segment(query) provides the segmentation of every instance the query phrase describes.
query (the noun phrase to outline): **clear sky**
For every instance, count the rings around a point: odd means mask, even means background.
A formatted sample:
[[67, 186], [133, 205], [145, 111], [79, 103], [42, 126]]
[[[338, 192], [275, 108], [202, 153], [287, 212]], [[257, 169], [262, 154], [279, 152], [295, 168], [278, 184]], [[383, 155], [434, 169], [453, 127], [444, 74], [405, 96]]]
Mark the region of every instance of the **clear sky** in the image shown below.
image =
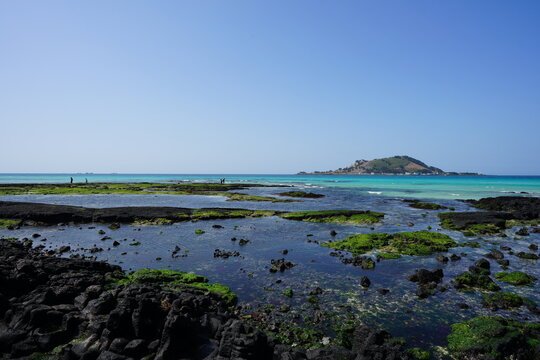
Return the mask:
[[540, 0], [506, 1], [489, 0], [303, 1], [136, 1], [132, 0], [60, 1], [2, 0], [0, 10], [0, 172], [124, 172], [147, 173], [287, 173], [338, 168], [357, 160], [405, 154], [446, 170], [475, 171], [491, 174], [540, 174]]

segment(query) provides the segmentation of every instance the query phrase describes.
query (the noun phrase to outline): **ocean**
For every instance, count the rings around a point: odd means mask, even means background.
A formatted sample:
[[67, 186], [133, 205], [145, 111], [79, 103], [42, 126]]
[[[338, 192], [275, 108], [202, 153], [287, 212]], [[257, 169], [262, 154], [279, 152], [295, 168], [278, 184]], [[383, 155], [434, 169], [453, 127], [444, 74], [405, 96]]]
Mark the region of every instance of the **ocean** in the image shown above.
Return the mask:
[[427, 199], [477, 199], [485, 197], [520, 194], [518, 195], [540, 196], [540, 176], [397, 176], [343, 175], [272, 175], [250, 174], [84, 174], [0, 174], [0, 183], [68, 183], [72, 176], [75, 182], [107, 182], [163, 182], [174, 181], [197, 182], [219, 182], [220, 178], [225, 178], [227, 182], [243, 182], [269, 184], [283, 184], [317, 188], [345, 188], [360, 194], [382, 197], [416, 198]]

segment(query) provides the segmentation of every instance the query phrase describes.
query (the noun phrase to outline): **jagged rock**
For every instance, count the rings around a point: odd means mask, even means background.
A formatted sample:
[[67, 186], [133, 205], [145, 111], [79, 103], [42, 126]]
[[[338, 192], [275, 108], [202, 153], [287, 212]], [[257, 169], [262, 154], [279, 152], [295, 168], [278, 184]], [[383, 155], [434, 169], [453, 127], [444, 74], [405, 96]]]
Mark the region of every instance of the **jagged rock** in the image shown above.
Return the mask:
[[449, 260], [449, 258], [441, 254], [440, 254], [436, 256], [436, 260], [441, 263], [447, 263]]
[[274, 266], [270, 269], [270, 272], [276, 272], [278, 271], [283, 272], [286, 270], [290, 269], [296, 265], [289, 261], [287, 261], [283, 258], [279, 259], [272, 259], [270, 263]]
[[484, 256], [491, 259], [499, 260], [504, 258], [504, 254], [500, 251], [495, 249], [492, 249], [489, 253]]
[[437, 269], [432, 271], [425, 269], [417, 269], [414, 275], [409, 275], [408, 278], [410, 281], [415, 282], [421, 285], [426, 285], [432, 283], [436, 284], [441, 282], [444, 276], [443, 269]]
[[362, 276], [360, 280], [360, 285], [365, 288], [369, 287], [371, 284], [371, 282], [367, 276]]

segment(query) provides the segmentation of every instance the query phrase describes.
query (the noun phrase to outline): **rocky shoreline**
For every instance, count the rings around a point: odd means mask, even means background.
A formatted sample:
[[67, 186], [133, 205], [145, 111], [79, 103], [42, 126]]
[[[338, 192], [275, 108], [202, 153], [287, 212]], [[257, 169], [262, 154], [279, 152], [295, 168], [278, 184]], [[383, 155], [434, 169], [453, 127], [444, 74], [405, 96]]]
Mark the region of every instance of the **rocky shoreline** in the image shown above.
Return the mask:
[[0, 353], [2, 359], [82, 359], [86, 360], [163, 359], [378, 359], [415, 359], [399, 342], [393, 342], [390, 335], [383, 331], [359, 325], [350, 334], [350, 349], [338, 346], [306, 351], [279, 345], [259, 330], [237, 318], [226, 303], [188, 287], [171, 291], [158, 284], [148, 283], [124, 285], [116, 280], [125, 277], [120, 267], [105, 263], [48, 256], [28, 244], [0, 239]]
[[[433, 354], [419, 348], [408, 348], [402, 339], [395, 339], [387, 332], [362, 325], [357, 319], [341, 327], [325, 341], [310, 342], [309, 322], [303, 330], [293, 315], [280, 317], [279, 313], [296, 313], [287, 304], [262, 312], [245, 304], [235, 305], [237, 297], [227, 286], [210, 283], [205, 277], [168, 270], [146, 269], [127, 274], [118, 266], [86, 260], [78, 254], [67, 260], [63, 249], [45, 251], [44, 244], [33, 248], [31, 239], [0, 239], [0, 359], [113, 359], [374, 359], [431, 359]], [[71, 206], [0, 201], [0, 219], [6, 228], [22, 229], [35, 225], [56, 225], [70, 223], [112, 223], [108, 229], [117, 230], [121, 224], [169, 225], [173, 222], [272, 216], [308, 222], [343, 224], [373, 224], [383, 220], [386, 214], [356, 210], [328, 210], [287, 212], [222, 208], [196, 209], [161, 207], [88, 208]], [[426, 299], [447, 291], [450, 285], [458, 291], [479, 292], [483, 307], [492, 311], [525, 309], [533, 315], [540, 313], [535, 303], [511, 291], [502, 291], [493, 279], [516, 286], [534, 286], [537, 278], [520, 271], [491, 272], [491, 265], [506, 271], [510, 263], [505, 254], [514, 255], [510, 246], [500, 246], [504, 252], [492, 248], [464, 272], [442, 282], [447, 269], [418, 269], [406, 278], [417, 284], [416, 297]], [[482, 360], [526, 360], [540, 358], [540, 323], [513, 320], [498, 316], [478, 316], [469, 320], [453, 324], [447, 347], [436, 354], [437, 359]], [[466, 253], [443, 255], [451, 248], [459, 246], [480, 247], [477, 242], [456, 243], [448, 235], [427, 231], [358, 234], [334, 240], [337, 233], [332, 229], [329, 242], [320, 242], [307, 235], [307, 242], [333, 248], [329, 255], [340, 257], [341, 262], [372, 271], [380, 260], [395, 261], [403, 256], [434, 255], [440, 266], [460, 260]], [[524, 226], [515, 233], [516, 239], [525, 238], [538, 230], [540, 200], [535, 198], [501, 197], [470, 201], [479, 211], [439, 213], [442, 227], [461, 231], [468, 236], [475, 236], [483, 230], [496, 228], [500, 237], [504, 230], [517, 225]], [[269, 261], [269, 273], [294, 272], [296, 264], [282, 258]], [[317, 287], [310, 290], [306, 304], [317, 310], [323, 289]], [[529, 242], [529, 252], [516, 252], [515, 257], [533, 260], [538, 258], [536, 244]], [[243, 253], [215, 248], [213, 258], [243, 257]], [[437, 204], [412, 202], [417, 208], [428, 211], [444, 209]], [[290, 287], [278, 291], [286, 298], [296, 298], [299, 294]], [[370, 288], [371, 280], [364, 275], [359, 282], [363, 289]], [[375, 260], [363, 254], [375, 250], [378, 254]], [[391, 290], [384, 288], [377, 288], [382, 297]], [[172, 253], [173, 259], [181, 249], [177, 246]], [[220, 224], [214, 224], [211, 229], [224, 229]], [[251, 242], [242, 238], [238, 246]], [[204, 234], [205, 230], [195, 230], [195, 234]], [[280, 255], [287, 255], [289, 250], [281, 250]]]

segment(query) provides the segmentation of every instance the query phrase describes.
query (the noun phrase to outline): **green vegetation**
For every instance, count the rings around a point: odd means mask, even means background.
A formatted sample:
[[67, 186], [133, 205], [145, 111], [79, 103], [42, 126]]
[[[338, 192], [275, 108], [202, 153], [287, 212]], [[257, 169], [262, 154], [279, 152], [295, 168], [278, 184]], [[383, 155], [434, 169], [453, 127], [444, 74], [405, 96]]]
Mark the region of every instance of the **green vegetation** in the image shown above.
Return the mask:
[[278, 215], [285, 219], [301, 221], [325, 223], [364, 224], [371, 224], [379, 222], [384, 216], [384, 214], [370, 211], [350, 210], [323, 210], [321, 211], [305, 211], [285, 213]]
[[[19, 241], [19, 239], [14, 237], [7, 238], [1, 237], [3, 238], [0, 238], [1, 241], [4, 241], [15, 242]], [[30, 239], [29, 241], [31, 241]]]
[[402, 257], [403, 256], [397, 253], [379, 253], [378, 256], [383, 259], [387, 260], [392, 259], [398, 259]]
[[460, 290], [471, 290], [478, 289], [490, 291], [499, 291], [500, 287], [485, 273], [475, 273], [467, 271], [457, 276], [453, 281], [455, 287]]
[[[474, 220], [466, 221], [461, 220], [459, 226], [456, 222], [456, 219], [473, 214], [470, 216], [476, 216], [475, 212], [465, 213], [445, 212], [437, 214], [441, 221], [440, 223], [442, 228], [450, 230], [461, 231], [466, 236], [489, 235], [493, 235], [498, 234], [505, 229], [505, 221], [501, 219], [492, 219], [493, 223], [485, 222], [487, 223], [474, 223]], [[488, 219], [483, 221], [489, 221]]]
[[259, 202], [263, 201], [276, 202], [295, 202], [299, 200], [287, 199], [281, 199], [272, 197], [252, 195], [239, 193], [214, 193], [213, 195], [223, 196], [228, 197], [228, 201], [255, 201]]
[[494, 275], [496, 279], [513, 285], [520, 286], [532, 286], [533, 282], [538, 279], [535, 277], [519, 271], [515, 271], [513, 272], [500, 272]]
[[462, 233], [466, 236], [489, 235], [494, 235], [500, 233], [502, 229], [497, 226], [493, 224], [475, 224], [467, 227], [465, 231]]
[[163, 218], [154, 218], [156, 219], [146, 220], [137, 220], [133, 222], [133, 225], [169, 225], [173, 223], [173, 221], [169, 219]]
[[341, 241], [323, 243], [322, 246], [329, 247], [338, 250], [345, 250], [350, 252], [354, 255], [360, 255], [375, 249], [382, 250], [387, 253], [392, 253], [404, 255], [428, 255], [438, 252], [445, 252], [452, 247], [458, 246], [458, 244], [445, 234], [427, 231], [419, 231], [415, 232], [404, 232], [392, 234], [382, 233], [361, 234], [349, 236]]
[[410, 348], [412, 349], [408, 349], [408, 352], [415, 358], [419, 360], [427, 360], [431, 359], [431, 356], [429, 352], [420, 348]]
[[0, 228], [13, 228], [18, 226], [18, 225], [22, 222], [18, 220], [0, 219], [0, 220]]
[[497, 292], [499, 293], [487, 294], [483, 295], [482, 304], [486, 307], [494, 309], [511, 309], [520, 307], [524, 305], [535, 305], [531, 300], [525, 299], [520, 296], [516, 294], [505, 292]]
[[144, 283], [158, 285], [173, 290], [179, 290], [187, 287], [211, 293], [216, 295], [230, 305], [234, 305], [237, 300], [237, 295], [231, 292], [230, 288], [218, 283], [209, 283], [207, 278], [199, 275], [164, 269], [142, 269], [124, 276], [116, 282], [120, 285], [127, 285], [137, 283]]
[[283, 294], [287, 297], [292, 298], [294, 294], [292, 289], [287, 289], [283, 291]]
[[205, 183], [102, 183], [78, 183], [74, 184], [0, 184], [0, 195], [54, 194], [59, 195], [113, 194], [158, 194], [181, 195], [211, 195], [228, 197], [228, 201], [259, 201], [282, 202], [291, 202], [295, 200], [261, 196], [255, 196], [227, 191], [246, 189], [252, 187], [264, 187], [264, 185], [256, 184], [227, 184]]
[[204, 230], [200, 229], [196, 229], [195, 232], [195, 234], [200, 235], [204, 234], [205, 232]]
[[409, 201], [407, 202], [410, 202], [409, 206], [414, 208], [428, 210], [436, 210], [447, 209], [447, 207], [434, 203], [427, 202]]
[[113, 223], [109, 225], [108, 228], [112, 230], [116, 230], [120, 228], [120, 224], [116, 223]]
[[135, 225], [168, 225], [176, 222], [220, 219], [241, 218], [248, 218], [273, 216], [280, 212], [269, 210], [249, 210], [217, 209], [185, 209], [185, 211], [166, 217], [160, 217], [152, 219], [138, 219], [132, 222]]
[[276, 195], [283, 196], [293, 197], [304, 198], [320, 198], [325, 196], [325, 195], [313, 193], [312, 192], [296, 191], [288, 191], [290, 192], [285, 192], [279, 193]]
[[526, 220], [510, 219], [512, 220], [507, 220], [505, 224], [507, 229], [508, 228], [509, 228], [517, 226], [535, 226], [540, 225], [540, 219]]
[[[497, 360], [509, 359], [513, 355], [512, 351], [520, 350], [521, 359], [532, 358], [536, 348], [540, 345], [540, 324], [526, 323], [495, 316], [480, 316], [460, 323], [456, 323], [451, 326], [451, 334], [447, 336], [448, 344], [448, 349], [453, 357], [458, 358], [463, 358], [468, 354], [480, 358], [478, 355], [486, 355], [486, 358]], [[510, 347], [503, 344], [512, 344]]]

